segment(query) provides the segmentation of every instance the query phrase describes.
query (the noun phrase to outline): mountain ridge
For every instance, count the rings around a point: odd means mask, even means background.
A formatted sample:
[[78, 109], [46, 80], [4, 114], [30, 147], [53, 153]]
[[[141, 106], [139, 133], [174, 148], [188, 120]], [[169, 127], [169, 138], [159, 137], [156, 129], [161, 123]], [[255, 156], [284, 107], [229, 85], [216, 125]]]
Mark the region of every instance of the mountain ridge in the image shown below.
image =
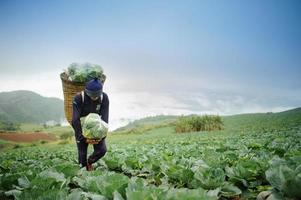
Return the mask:
[[18, 123], [44, 123], [48, 121], [54, 121], [59, 123], [64, 117], [64, 107], [63, 102], [61, 99], [54, 97], [45, 97], [39, 94], [32, 91], [26, 90], [15, 90], [17, 91], [0, 92], [0, 120], [3, 121]]

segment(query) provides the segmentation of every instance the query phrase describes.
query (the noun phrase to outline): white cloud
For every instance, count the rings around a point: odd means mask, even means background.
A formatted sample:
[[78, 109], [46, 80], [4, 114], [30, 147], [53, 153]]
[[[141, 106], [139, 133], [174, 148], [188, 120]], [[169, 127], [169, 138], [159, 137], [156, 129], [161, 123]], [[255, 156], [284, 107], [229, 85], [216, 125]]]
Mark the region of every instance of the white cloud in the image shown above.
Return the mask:
[[59, 75], [61, 71], [51, 71], [49, 72], [41, 73], [37, 73], [29, 75], [15, 74], [17, 75], [11, 76], [7, 76], [1, 77], [0, 84], [0, 91], [25, 90], [30, 90], [38, 93], [42, 95], [42, 96], [51, 97], [56, 97], [62, 99], [63, 99], [63, 94], [61, 81]]
[[185, 103], [181, 102], [169, 95], [162, 94], [158, 93], [150, 93], [144, 92], [128, 93], [124, 92], [122, 93], [115, 93], [113, 92], [109, 94], [110, 102], [110, 119], [111, 123], [110, 127], [113, 129], [117, 128], [117, 127], [127, 119], [127, 121], [131, 121], [137, 119], [148, 116], [153, 116], [161, 114], [168, 115], [175, 115], [188, 114], [192, 112], [187, 108], [189, 107]]

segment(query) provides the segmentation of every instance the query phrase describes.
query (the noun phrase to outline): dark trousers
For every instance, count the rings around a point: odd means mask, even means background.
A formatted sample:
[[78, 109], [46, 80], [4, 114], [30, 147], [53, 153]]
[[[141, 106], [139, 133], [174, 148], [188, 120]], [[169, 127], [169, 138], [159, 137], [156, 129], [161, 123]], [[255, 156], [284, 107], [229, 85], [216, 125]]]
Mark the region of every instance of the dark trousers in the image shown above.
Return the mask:
[[81, 166], [81, 167], [85, 167], [87, 164], [88, 161], [90, 163], [88, 164], [91, 164], [97, 161], [102, 157], [104, 156], [107, 151], [105, 140], [105, 138], [98, 143], [99, 144], [94, 144], [93, 147], [94, 151], [88, 158], [88, 160], [87, 161], [87, 156], [88, 144], [84, 142], [77, 142], [78, 154], [78, 161]]

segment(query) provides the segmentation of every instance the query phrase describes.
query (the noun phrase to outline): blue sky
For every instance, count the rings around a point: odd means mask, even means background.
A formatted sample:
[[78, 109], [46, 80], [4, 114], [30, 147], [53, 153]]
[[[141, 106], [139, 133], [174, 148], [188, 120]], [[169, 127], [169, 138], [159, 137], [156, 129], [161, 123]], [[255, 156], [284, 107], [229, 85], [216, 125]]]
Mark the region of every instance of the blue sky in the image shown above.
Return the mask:
[[[1, 0], [0, 5], [0, 77], [2, 81], [0, 91], [6, 91], [18, 89], [30, 89], [46, 96], [55, 96], [62, 98], [61, 86], [57, 74], [73, 62], [90, 62], [102, 65], [109, 78], [105, 88], [112, 102], [112, 119], [121, 119], [129, 120], [149, 115], [211, 112], [221, 114], [229, 114], [251, 112], [277, 111], [300, 106], [301, 102], [301, 2], [297, 0], [249, 1], [106, 1], [97, 0], [91, 1], [52, 0], [28, 1]], [[124, 114], [136, 108], [136, 113]], [[21, 78], [23, 84], [18, 84]]]

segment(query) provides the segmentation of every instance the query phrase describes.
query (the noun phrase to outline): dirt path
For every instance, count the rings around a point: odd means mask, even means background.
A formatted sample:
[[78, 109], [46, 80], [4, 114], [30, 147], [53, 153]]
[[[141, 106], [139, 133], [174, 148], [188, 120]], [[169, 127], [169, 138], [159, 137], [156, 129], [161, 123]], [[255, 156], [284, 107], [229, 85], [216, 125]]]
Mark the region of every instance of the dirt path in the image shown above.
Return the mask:
[[14, 133], [0, 132], [0, 139], [5, 140], [17, 142], [21, 142], [28, 143], [43, 140], [51, 141], [56, 139], [57, 138], [53, 135], [52, 135], [45, 133]]

